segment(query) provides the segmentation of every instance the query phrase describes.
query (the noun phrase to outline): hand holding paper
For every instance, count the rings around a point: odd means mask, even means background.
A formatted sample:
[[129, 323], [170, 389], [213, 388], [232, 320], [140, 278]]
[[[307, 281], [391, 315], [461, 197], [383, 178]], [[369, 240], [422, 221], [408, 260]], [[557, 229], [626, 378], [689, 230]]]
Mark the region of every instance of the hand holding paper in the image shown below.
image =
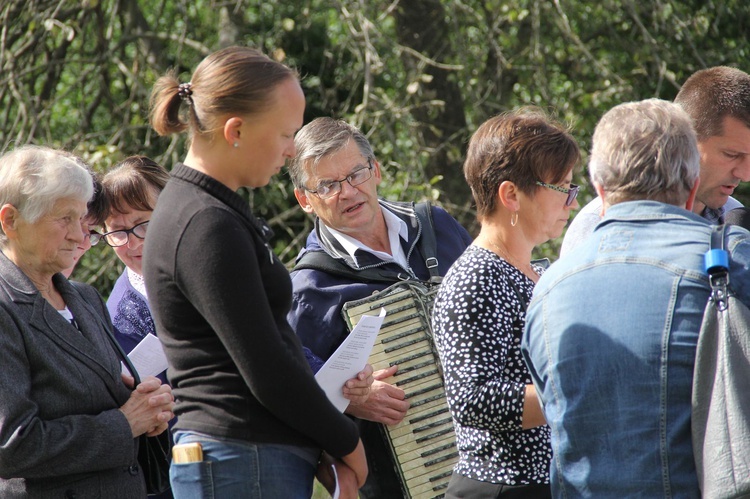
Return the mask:
[[365, 367], [375, 341], [386, 314], [384, 307], [378, 316], [363, 315], [352, 331], [317, 373], [315, 377], [321, 387], [326, 393], [329, 399], [342, 413], [350, 403], [344, 396], [342, 392], [345, 382], [353, 377]]
[[351, 378], [345, 382], [343, 389], [343, 394], [345, 398], [349, 400], [349, 408], [353, 405], [363, 405], [368, 399], [375, 379], [373, 373], [373, 368], [370, 364], [366, 364], [362, 371], [358, 372], [356, 376]]

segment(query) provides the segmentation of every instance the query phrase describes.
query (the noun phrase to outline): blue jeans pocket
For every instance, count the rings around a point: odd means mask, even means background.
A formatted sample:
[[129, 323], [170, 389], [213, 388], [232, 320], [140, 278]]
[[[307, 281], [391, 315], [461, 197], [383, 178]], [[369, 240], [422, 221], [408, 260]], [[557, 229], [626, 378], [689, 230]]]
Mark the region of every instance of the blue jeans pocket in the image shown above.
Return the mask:
[[173, 462], [170, 468], [170, 479], [175, 499], [253, 499], [257, 498], [272, 499], [307, 499], [311, 496], [315, 469], [314, 465], [288, 449], [273, 445], [261, 445], [229, 439], [224, 439], [189, 431], [177, 431], [175, 435], [175, 443], [200, 442], [203, 449], [203, 462], [177, 464]]
[[170, 467], [170, 481], [174, 497], [177, 499], [183, 498], [200, 499], [214, 499], [214, 492], [212, 466], [211, 461], [201, 461], [203, 462], [186, 463], [178, 464], [172, 463]]

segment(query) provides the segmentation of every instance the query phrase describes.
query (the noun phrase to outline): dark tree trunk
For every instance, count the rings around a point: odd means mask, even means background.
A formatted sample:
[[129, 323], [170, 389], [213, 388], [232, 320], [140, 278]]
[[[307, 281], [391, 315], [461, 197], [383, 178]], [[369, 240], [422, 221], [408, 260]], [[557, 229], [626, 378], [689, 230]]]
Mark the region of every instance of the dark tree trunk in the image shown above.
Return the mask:
[[[456, 60], [447, 35], [449, 29], [445, 19], [445, 11], [439, 0], [410, 0], [400, 2], [394, 12], [399, 43], [413, 51], [402, 50], [402, 59], [413, 81], [419, 81], [419, 87], [412, 95], [412, 114], [418, 124], [414, 134], [422, 149], [430, 154], [426, 166], [427, 176], [442, 175], [443, 179], [438, 185], [446, 199], [441, 200], [463, 207], [469, 207], [472, 203], [470, 191], [463, 176], [462, 167], [467, 135], [463, 98], [455, 79], [457, 73], [446, 67]], [[427, 75], [427, 79], [420, 76]], [[441, 105], [434, 104], [441, 101]]]

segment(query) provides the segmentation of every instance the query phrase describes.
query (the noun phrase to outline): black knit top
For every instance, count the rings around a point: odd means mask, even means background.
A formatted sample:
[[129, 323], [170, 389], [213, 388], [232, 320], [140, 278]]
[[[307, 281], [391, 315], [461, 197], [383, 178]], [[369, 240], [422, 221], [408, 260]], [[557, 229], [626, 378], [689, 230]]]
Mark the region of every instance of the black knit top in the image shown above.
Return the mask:
[[246, 201], [217, 180], [179, 163], [160, 197], [151, 219], [144, 252], [144, 275], [156, 327], [170, 365], [168, 375], [176, 400], [177, 428], [257, 443], [283, 444], [321, 448], [337, 458], [352, 452], [359, 442], [355, 424], [333, 407], [317, 384], [306, 362], [299, 341], [285, 320], [291, 301], [291, 284], [287, 270], [269, 248], [264, 224], [252, 214]]

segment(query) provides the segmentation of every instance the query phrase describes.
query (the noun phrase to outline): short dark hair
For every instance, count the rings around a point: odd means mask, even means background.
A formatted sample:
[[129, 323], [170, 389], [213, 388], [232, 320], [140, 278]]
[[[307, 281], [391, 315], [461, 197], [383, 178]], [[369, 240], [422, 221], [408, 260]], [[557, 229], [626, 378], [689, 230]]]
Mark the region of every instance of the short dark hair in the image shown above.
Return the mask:
[[151, 198], [153, 194], [157, 198], [169, 179], [169, 173], [160, 165], [147, 156], [129, 156], [117, 164], [105, 175], [102, 181], [104, 195], [109, 206], [109, 213], [123, 213], [131, 209], [149, 211], [154, 209]]
[[497, 195], [500, 184], [505, 181], [512, 181], [523, 193], [532, 194], [540, 187], [535, 182], [541, 181], [555, 184], [563, 180], [580, 159], [579, 147], [569, 131], [537, 108], [527, 107], [492, 117], [483, 123], [476, 131], [470, 140], [464, 167], [464, 174], [475, 201], [479, 220], [493, 213], [497, 207]]
[[106, 195], [104, 194], [102, 182], [97, 174], [93, 174], [94, 193], [91, 199], [87, 204], [87, 212], [86, 217], [90, 225], [97, 226], [103, 225], [105, 220], [109, 213], [109, 203]]
[[697, 71], [685, 81], [674, 101], [686, 111], [693, 121], [693, 125], [700, 142], [714, 136], [724, 135], [723, 124], [724, 118], [728, 116], [737, 119], [750, 129], [750, 75], [738, 69], [725, 66], [719, 66]]

